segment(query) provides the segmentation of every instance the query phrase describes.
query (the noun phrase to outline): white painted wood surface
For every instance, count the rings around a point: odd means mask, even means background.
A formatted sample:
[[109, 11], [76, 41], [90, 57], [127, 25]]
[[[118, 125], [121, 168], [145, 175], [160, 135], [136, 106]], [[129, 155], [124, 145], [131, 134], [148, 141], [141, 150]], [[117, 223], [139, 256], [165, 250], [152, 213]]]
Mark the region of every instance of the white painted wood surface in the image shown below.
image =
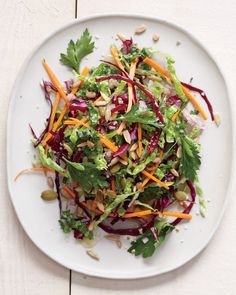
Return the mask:
[[20, 225], [10, 203], [6, 180], [5, 155], [6, 157], [6, 135], [5, 131], [9, 96], [16, 74], [25, 58], [34, 47], [47, 35], [55, 29], [73, 19], [74, 17], [74, 0], [0, 0], [0, 43], [1, 68], [0, 77], [0, 99], [1, 103], [0, 112], [0, 133], [1, 137], [0, 152], [0, 167], [1, 171], [0, 184], [1, 191], [0, 204], [0, 226], [1, 230], [0, 239], [0, 295], [33, 295], [52, 294], [55, 290], [58, 295], [62, 295], [69, 294], [69, 271], [51, 260], [39, 251], [27, 237]]
[[[25, 235], [14, 213], [10, 202], [6, 184], [5, 161], [5, 128], [9, 94], [18, 70], [24, 59], [34, 46], [55, 29], [73, 19], [75, 14], [75, 0], [0, 0], [0, 51], [1, 55], [0, 98], [1, 102], [0, 115], [0, 133], [1, 137], [0, 150], [0, 167], [1, 171], [0, 186], [1, 190], [0, 207], [0, 226], [1, 230], [0, 243], [0, 294], [7, 295], [26, 295], [51, 294], [55, 291], [58, 295], [69, 294], [69, 271], [55, 263], [39, 251]], [[176, 271], [161, 276], [143, 280], [133, 281], [123, 281], [105, 280], [87, 277], [76, 273], [72, 273], [72, 279], [71, 294], [149, 294], [167, 294], [216, 295], [220, 294], [229, 295], [235, 294], [236, 282], [235, 278], [236, 268], [236, 234], [235, 227], [236, 221], [235, 208], [236, 182], [234, 182], [232, 196], [222, 223], [220, 227], [207, 249], [191, 262]], [[235, 31], [236, 21], [236, 2], [232, 0], [197, 0], [125, 0], [116, 2], [109, 0], [78, 0], [78, 17], [99, 13], [136, 13], [159, 17], [177, 23], [191, 31], [209, 49], [220, 65], [228, 82], [231, 93], [236, 93], [236, 65], [235, 61], [236, 43]], [[234, 99], [232, 108], [236, 109], [236, 103]]]

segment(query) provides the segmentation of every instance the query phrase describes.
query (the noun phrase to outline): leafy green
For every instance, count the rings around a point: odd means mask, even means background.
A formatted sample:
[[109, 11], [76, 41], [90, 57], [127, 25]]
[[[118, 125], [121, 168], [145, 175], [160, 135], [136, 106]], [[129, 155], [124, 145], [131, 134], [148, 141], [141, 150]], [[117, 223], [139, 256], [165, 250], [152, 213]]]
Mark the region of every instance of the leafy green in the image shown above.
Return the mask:
[[121, 94], [125, 88], [126, 86], [126, 82], [125, 81], [121, 81], [118, 85], [114, 92], [115, 95]]
[[74, 218], [72, 213], [68, 210], [67, 211], [63, 211], [61, 214], [61, 217], [59, 221], [60, 226], [64, 233], [68, 233], [72, 231], [73, 230], [78, 230], [82, 233], [83, 233], [86, 238], [91, 239], [93, 238], [93, 232], [88, 230], [88, 229], [85, 224], [81, 221]]
[[100, 116], [98, 109], [99, 108], [97, 108], [92, 104], [94, 103], [89, 103], [88, 105], [89, 111], [89, 115], [90, 121], [93, 125], [97, 125], [99, 120]]
[[46, 167], [51, 168], [56, 171], [65, 175], [66, 176], [67, 176], [67, 172], [60, 166], [51, 158], [47, 156], [44, 148], [40, 143], [37, 148], [39, 155], [39, 159], [42, 165], [42, 166]]
[[129, 112], [123, 116], [121, 116], [118, 118], [115, 119], [118, 120], [126, 120], [126, 122], [133, 123], [140, 123], [154, 126], [155, 127], [161, 127], [161, 125], [157, 123], [157, 118], [155, 114], [151, 111], [149, 109], [145, 110], [139, 110], [139, 108], [138, 104], [135, 104]]
[[67, 163], [68, 164], [77, 170], [82, 171], [84, 171], [84, 167], [81, 163], [73, 162], [69, 161], [68, 159], [64, 158], [64, 159]]
[[116, 74], [120, 72], [115, 68], [109, 65], [109, 64], [102, 63], [100, 64], [94, 69], [93, 70], [90, 76], [90, 78], [95, 78], [97, 77], [109, 75], [114, 74]]
[[173, 65], [175, 62], [171, 56], [167, 55], [166, 54], [166, 58], [168, 69], [168, 71], [171, 73], [172, 77], [172, 81], [173, 81], [176, 93], [182, 101], [186, 102], [186, 97], [182, 89], [182, 86], [178, 78], [177, 77], [175, 69]]
[[199, 149], [199, 145], [192, 140], [192, 139], [185, 135], [182, 135], [181, 138], [182, 155], [180, 161], [180, 172], [187, 178], [192, 181], [196, 180], [195, 179], [201, 163]]
[[61, 53], [60, 58], [61, 56], [60, 61], [65, 65], [72, 68], [76, 71], [79, 72], [79, 68], [81, 60], [87, 55], [93, 52], [94, 46], [94, 42], [91, 42], [92, 38], [87, 28], [83, 33], [81, 37], [75, 42], [72, 39], [69, 43], [67, 49], [67, 53], [65, 54]]
[[145, 258], [152, 256], [157, 248], [159, 248], [162, 243], [163, 243], [165, 239], [167, 234], [171, 232], [174, 228], [175, 227], [170, 224], [165, 222], [157, 221], [156, 221], [154, 225], [155, 229], [156, 228], [158, 240], [156, 240], [151, 230], [150, 229], [144, 232], [144, 234], [135, 241], [131, 242], [131, 247], [127, 251], [137, 256], [141, 255]]
[[97, 169], [95, 164], [88, 162], [84, 162], [86, 163], [81, 164], [84, 168], [84, 170], [82, 171], [78, 169], [69, 163], [68, 164], [68, 171], [71, 178], [75, 181], [79, 182], [80, 186], [87, 192], [89, 192], [93, 189], [97, 189], [106, 187], [109, 185], [108, 184], [105, 177], [101, 175], [101, 171]]
[[136, 175], [141, 172], [141, 171], [145, 169], [146, 166], [156, 158], [157, 154], [157, 152], [154, 152], [150, 154], [143, 163], [137, 165], [134, 169], [132, 173], [132, 175]]
[[107, 169], [107, 161], [105, 159], [105, 155], [103, 154], [98, 154], [95, 158], [94, 160], [96, 167], [98, 170], [102, 170]]
[[97, 225], [107, 218], [110, 213], [120, 204], [124, 202], [126, 199], [132, 195], [136, 194], [138, 192], [132, 192], [132, 193], [117, 195], [113, 202], [110, 203], [106, 208], [104, 212], [97, 221], [94, 222], [93, 226], [94, 228], [98, 226]]
[[134, 179], [129, 177], [127, 179], [126, 177], [126, 182], [124, 190], [124, 193], [131, 193], [133, 188]]

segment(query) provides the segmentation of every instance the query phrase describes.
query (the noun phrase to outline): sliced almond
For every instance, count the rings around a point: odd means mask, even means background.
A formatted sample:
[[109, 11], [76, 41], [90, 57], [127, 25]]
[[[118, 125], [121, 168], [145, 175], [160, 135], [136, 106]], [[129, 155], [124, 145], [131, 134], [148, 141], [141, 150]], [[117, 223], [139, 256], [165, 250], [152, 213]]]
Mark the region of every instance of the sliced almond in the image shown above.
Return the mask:
[[96, 96], [96, 92], [88, 91], [86, 91], [86, 94], [87, 98], [95, 98]]
[[179, 175], [178, 171], [173, 168], [169, 171], [174, 175], [174, 176], [179, 177]]
[[111, 117], [111, 110], [110, 109], [106, 109], [105, 113], [105, 117], [106, 121], [109, 121]]
[[123, 164], [124, 165], [128, 165], [128, 162], [123, 159], [119, 158], [119, 162]]
[[153, 164], [154, 162], [156, 164], [161, 162], [161, 159], [158, 157], [157, 157], [153, 160]]
[[138, 144], [136, 143], [134, 143], [130, 148], [129, 152], [130, 150], [130, 152], [134, 151], [138, 148]]
[[87, 146], [90, 148], [93, 148], [94, 147], [94, 143], [88, 140], [87, 142]]
[[130, 144], [131, 142], [131, 137], [129, 132], [127, 129], [123, 131], [123, 135], [126, 142]]
[[136, 34], [141, 34], [145, 32], [147, 28], [146, 25], [141, 25], [137, 27], [136, 26], [135, 33]]
[[153, 34], [152, 39], [154, 42], [158, 42], [160, 38], [157, 34]]
[[83, 147], [87, 146], [87, 142], [84, 142], [77, 145], [78, 149], [79, 147]]
[[122, 247], [122, 243], [121, 240], [119, 240], [115, 241], [116, 244], [119, 249], [123, 248]]
[[218, 128], [220, 126], [221, 122], [221, 118], [219, 114], [220, 113], [215, 113], [214, 115], [214, 119], [215, 123], [217, 126]]
[[137, 158], [137, 153], [136, 155], [135, 151], [131, 151], [133, 152], [130, 152], [130, 155], [133, 160], [136, 160]]
[[103, 100], [102, 101], [98, 101], [96, 102], [95, 100], [94, 105], [97, 106], [105, 106], [109, 103], [107, 101]]
[[121, 33], [117, 33], [116, 36], [123, 42], [128, 39], [125, 35]]
[[88, 255], [92, 258], [98, 261], [101, 259], [99, 258], [98, 254], [91, 250], [88, 250], [86, 251], [87, 255]]
[[70, 156], [71, 155], [73, 154], [73, 151], [69, 145], [65, 143], [63, 143], [63, 147], [65, 148], [65, 151], [66, 149]]
[[108, 82], [108, 85], [109, 89], [113, 89], [117, 87], [118, 85], [118, 81], [114, 79], [110, 79]]
[[109, 167], [113, 166], [119, 162], [119, 158], [117, 157], [115, 157], [115, 159], [114, 157], [108, 165], [108, 167]]
[[108, 234], [104, 236], [105, 238], [109, 240], [116, 241], [120, 240], [120, 235], [110, 234]]

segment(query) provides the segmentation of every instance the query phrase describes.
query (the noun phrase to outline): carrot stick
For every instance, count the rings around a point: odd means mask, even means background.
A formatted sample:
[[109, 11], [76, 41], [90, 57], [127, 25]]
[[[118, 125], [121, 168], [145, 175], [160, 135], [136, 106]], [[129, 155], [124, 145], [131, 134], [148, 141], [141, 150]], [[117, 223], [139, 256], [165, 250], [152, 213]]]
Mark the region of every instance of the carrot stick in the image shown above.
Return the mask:
[[[185, 95], [186, 95], [193, 105], [199, 112], [204, 120], [207, 120], [207, 117], [204, 111], [193, 96], [187, 88], [182, 85], [182, 89]], [[172, 77], [170, 73], [164, 69], [154, 61], [149, 58], [145, 58], [143, 61], [165, 76], [170, 79], [173, 80]]]
[[93, 103], [95, 104], [97, 102], [103, 99], [102, 95], [101, 97], [100, 95]]
[[[85, 202], [81, 202], [82, 206], [83, 206], [96, 213], [100, 215], [104, 214], [103, 213], [103, 212], [97, 209], [94, 209]], [[116, 214], [111, 213], [107, 216], [112, 217], [116, 217]]]
[[110, 149], [112, 152], [117, 152], [118, 148], [113, 142], [108, 139], [103, 135], [99, 135], [101, 136], [100, 142]]
[[119, 136], [122, 132], [126, 125], [126, 121], [124, 120], [123, 120], [120, 125], [116, 132]]
[[140, 158], [142, 155], [142, 132], [141, 125], [139, 122], [138, 127], [138, 154]]
[[[26, 169], [25, 169], [18, 173], [14, 179], [15, 182], [20, 176], [24, 174], [29, 173], [36, 171], [45, 172], [54, 172], [56, 171], [51, 168], [41, 167], [34, 167]], [[64, 176], [64, 174], [60, 173], [58, 173], [62, 176]]]
[[172, 116], [171, 120], [174, 122], [175, 122], [181, 110], [179, 110]]
[[[59, 117], [58, 120], [54, 123], [52, 131], [53, 129], [54, 133], [58, 128], [59, 127], [62, 120], [67, 110], [67, 105], [65, 105], [61, 112]], [[47, 142], [52, 136], [51, 132], [50, 134], [49, 132], [44, 140], [43, 140], [42, 144], [44, 147]]]
[[192, 217], [192, 215], [183, 213], [175, 212], [169, 212], [165, 211], [163, 212], [159, 212], [148, 210], [143, 210], [145, 211], [141, 211], [130, 213], [129, 213], [122, 215], [122, 218], [130, 218], [143, 216], [148, 215], [160, 215], [160, 214], [165, 216], [169, 216], [178, 218], [187, 219], [191, 219]]
[[[132, 103], [134, 98], [133, 95], [133, 87], [129, 82], [128, 85], [128, 104], [127, 108], [126, 113], [130, 111], [132, 107]], [[131, 62], [130, 71], [129, 70], [129, 75], [131, 79], [132, 81], [135, 75], [135, 71], [138, 60], [136, 58], [135, 61]]]
[[60, 99], [60, 95], [58, 91], [56, 94], [56, 96], [53, 106], [52, 113], [50, 118], [49, 129], [47, 130], [51, 131], [51, 129], [52, 129], [55, 117], [56, 111], [58, 107]]
[[148, 172], [144, 170], [142, 171], [141, 172], [141, 173], [150, 179], [154, 181], [160, 185], [160, 186], [165, 188], [165, 189], [169, 190], [169, 187], [163, 182]]
[[74, 199], [75, 199], [76, 195], [73, 190], [71, 190], [65, 183], [63, 186], [63, 190], [64, 188], [66, 192]]
[[67, 125], [75, 125], [79, 127], [82, 125], [87, 128], [89, 128], [91, 127], [87, 124], [85, 123], [87, 123], [89, 119], [90, 118], [86, 117], [84, 118], [80, 120], [79, 120], [75, 118], [71, 118], [65, 121], [64, 124]]
[[120, 60], [119, 53], [116, 47], [111, 47], [110, 51], [113, 58], [119, 67], [123, 70], [124, 70], [124, 68]]
[[[79, 87], [83, 84], [83, 81], [79, 81], [79, 84], [77, 86], [73, 87], [72, 91], [70, 92], [73, 94], [74, 94], [78, 91]], [[88, 67], [86, 67], [82, 70], [81, 75], [84, 77], [86, 77], [88, 74], [90, 70]]]
[[55, 75], [52, 71], [51, 69], [46, 62], [44, 58], [42, 61], [43, 66], [45, 69], [50, 79], [57, 89], [60, 94], [60, 95], [64, 100], [67, 105], [69, 102], [67, 98], [67, 96], [62, 88], [61, 84], [60, 83]]

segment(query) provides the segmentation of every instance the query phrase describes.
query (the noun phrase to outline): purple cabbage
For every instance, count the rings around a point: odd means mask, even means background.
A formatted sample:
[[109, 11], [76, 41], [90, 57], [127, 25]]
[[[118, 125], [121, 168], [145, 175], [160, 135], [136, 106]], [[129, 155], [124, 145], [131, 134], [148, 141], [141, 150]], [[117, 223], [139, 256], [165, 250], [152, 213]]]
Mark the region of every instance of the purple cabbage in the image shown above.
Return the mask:
[[127, 39], [123, 41], [122, 40], [123, 45], [122, 49], [123, 49], [124, 54], [129, 54], [131, 50], [133, 43], [132, 37], [131, 39]]
[[123, 112], [127, 109], [127, 105], [125, 104], [121, 105], [119, 105], [112, 109], [111, 108], [111, 113], [119, 112], [120, 113], [125, 113]]
[[64, 82], [66, 87], [67, 93], [70, 93], [72, 85], [72, 80], [67, 80], [65, 81]]
[[181, 83], [182, 85], [192, 91], [199, 93], [206, 103], [210, 114], [211, 116], [212, 121], [214, 121], [214, 113], [213, 108], [204, 91], [196, 87], [186, 83], [182, 82]]
[[78, 111], [78, 110], [84, 113], [88, 110], [88, 106], [85, 100], [81, 97], [77, 99], [73, 99], [73, 100], [70, 105], [69, 108], [70, 111]]
[[115, 152], [113, 153], [113, 157], [115, 157], [119, 156], [128, 150], [128, 149], [130, 145], [129, 143], [126, 143], [122, 145], [118, 148], [117, 152]]
[[151, 137], [150, 142], [148, 146], [148, 152], [149, 154], [154, 152], [156, 149], [157, 148], [159, 139], [161, 134], [160, 130], [157, 130], [153, 136]]
[[159, 211], [161, 211], [161, 212], [165, 210], [167, 207], [171, 205], [173, 201], [166, 195], [162, 195], [159, 199], [154, 202], [153, 207]]
[[179, 95], [175, 95], [168, 97], [168, 98], [166, 102], [167, 107], [168, 106], [173, 105], [175, 105], [179, 107], [181, 106], [181, 101], [178, 96]]
[[121, 99], [123, 103], [127, 104], [128, 102], [128, 97], [124, 95], [113, 95], [112, 98], [112, 103], [116, 105], [114, 106], [118, 106], [119, 104], [119, 98]]

